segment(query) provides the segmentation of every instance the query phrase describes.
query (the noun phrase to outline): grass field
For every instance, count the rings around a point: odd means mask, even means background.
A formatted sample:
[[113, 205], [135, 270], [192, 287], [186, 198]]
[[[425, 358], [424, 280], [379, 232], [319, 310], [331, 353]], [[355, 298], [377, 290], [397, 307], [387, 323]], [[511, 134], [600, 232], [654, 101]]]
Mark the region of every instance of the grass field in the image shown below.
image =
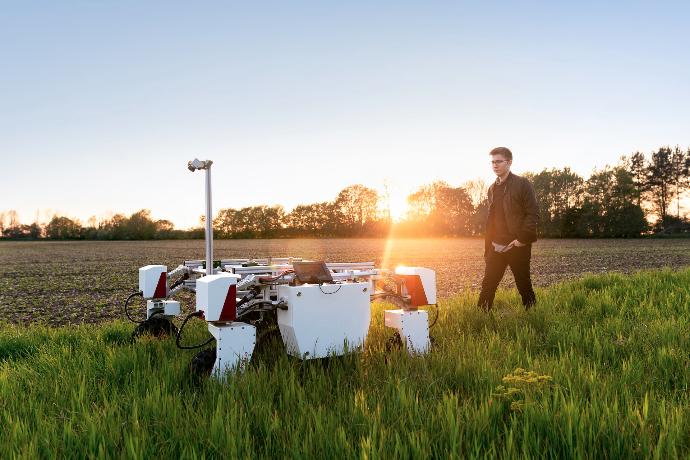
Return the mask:
[[[446, 458], [450, 457], [619, 458], [688, 458], [690, 448], [690, 268], [626, 274], [594, 275], [537, 290], [539, 305], [524, 313], [515, 290], [500, 291], [494, 311], [488, 315], [475, 310], [475, 291], [440, 301], [441, 315], [431, 334], [437, 339], [433, 353], [423, 358], [408, 357], [404, 351], [384, 352], [388, 333], [382, 326], [382, 305], [377, 303], [366, 352], [323, 363], [289, 360], [278, 346], [257, 358], [245, 373], [232, 375], [224, 385], [212, 381], [196, 382], [187, 373], [192, 352], [177, 351], [172, 340], [143, 339], [132, 345], [128, 340], [132, 325], [121, 322], [56, 328], [4, 325], [0, 330], [0, 457], [244, 458]], [[202, 322], [193, 325], [197, 340], [206, 336]]]

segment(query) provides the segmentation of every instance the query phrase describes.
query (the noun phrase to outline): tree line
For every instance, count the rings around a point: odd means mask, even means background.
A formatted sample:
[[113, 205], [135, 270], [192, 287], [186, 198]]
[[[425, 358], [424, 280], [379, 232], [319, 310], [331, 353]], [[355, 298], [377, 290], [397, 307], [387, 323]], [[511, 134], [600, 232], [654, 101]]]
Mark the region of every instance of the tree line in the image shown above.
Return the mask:
[[183, 230], [175, 229], [173, 223], [167, 220], [153, 220], [149, 210], [140, 210], [128, 217], [121, 214], [117, 214], [110, 218], [99, 222], [93, 217], [85, 227], [77, 220], [62, 216], [55, 216], [46, 224], [42, 226], [36, 222], [30, 225], [18, 223], [16, 210], [5, 213], [0, 212], [0, 230], [4, 239], [38, 239], [61, 240], [139, 240], [162, 239], [203, 238], [203, 229]]
[[[690, 187], [690, 149], [664, 146], [646, 155], [640, 152], [622, 157], [617, 165], [596, 170], [586, 179], [566, 168], [524, 174], [533, 184], [539, 205], [539, 236], [544, 237], [635, 237], [651, 233], [664, 234], [678, 233], [690, 234], [690, 222], [681, 213], [682, 201], [687, 198]], [[488, 208], [486, 197], [488, 185], [481, 180], [474, 180], [457, 187], [438, 181], [422, 186], [407, 197], [408, 213], [402, 221], [393, 222], [387, 195], [359, 184], [346, 187], [331, 201], [300, 205], [288, 212], [281, 206], [251, 206], [238, 209], [228, 208], [219, 210], [214, 220], [214, 236], [218, 238], [352, 237], [384, 237], [392, 234], [403, 237], [436, 237], [475, 236], [483, 234]], [[84, 227], [79, 221], [63, 216], [55, 216], [46, 224], [19, 224], [15, 210], [0, 214], [0, 233], [5, 239], [101, 240], [191, 239], [203, 237], [203, 226], [189, 230], [177, 230], [169, 220], [153, 220], [149, 210], [141, 210], [129, 216], [119, 214], [98, 223], [94, 218]]]
[[677, 146], [673, 148], [667, 146], [660, 148], [648, 155], [638, 152], [622, 157], [618, 165], [594, 171], [587, 180], [574, 173], [569, 168], [545, 170], [537, 174], [525, 174], [533, 183], [539, 204], [539, 234], [546, 237], [635, 237], [649, 232], [659, 234], [690, 233], [690, 227], [687, 217], [681, 216], [681, 202], [687, 198], [690, 187], [690, 148], [683, 150]]

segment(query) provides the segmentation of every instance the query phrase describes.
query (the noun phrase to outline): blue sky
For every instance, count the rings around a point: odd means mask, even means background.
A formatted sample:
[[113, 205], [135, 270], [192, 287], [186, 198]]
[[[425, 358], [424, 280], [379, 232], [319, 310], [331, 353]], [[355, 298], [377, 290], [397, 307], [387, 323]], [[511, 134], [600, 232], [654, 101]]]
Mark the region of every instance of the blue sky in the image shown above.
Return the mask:
[[0, 17], [0, 158], [0, 210], [17, 209], [23, 221], [43, 220], [54, 212], [86, 220], [88, 216], [150, 208], [155, 218], [169, 218], [182, 227], [195, 224], [203, 211], [203, 175], [186, 171], [188, 159], [214, 159], [214, 208], [267, 204], [293, 205], [333, 199], [344, 186], [359, 183], [382, 190], [384, 183], [400, 198], [421, 185], [440, 178], [454, 185], [476, 178], [492, 179], [486, 152], [497, 144], [513, 149], [515, 172], [569, 166], [586, 177], [593, 168], [616, 163], [619, 156], [668, 144], [690, 146], [690, 35], [687, 30], [690, 8], [686, 2], [272, 2], [27, 2], [3, 2]]

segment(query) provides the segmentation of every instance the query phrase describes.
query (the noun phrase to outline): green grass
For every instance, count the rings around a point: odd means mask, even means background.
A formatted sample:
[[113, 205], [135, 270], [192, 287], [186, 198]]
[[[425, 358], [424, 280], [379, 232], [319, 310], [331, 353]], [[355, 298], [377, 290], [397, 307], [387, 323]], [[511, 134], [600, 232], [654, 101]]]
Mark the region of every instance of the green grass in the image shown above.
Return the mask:
[[[188, 375], [188, 364], [194, 352], [177, 350], [172, 340], [143, 339], [132, 345], [127, 341], [132, 325], [122, 322], [63, 328], [0, 326], [0, 457], [244, 458], [249, 457], [309, 458], [425, 458], [429, 457], [662, 458], [690, 456], [690, 269], [622, 275], [592, 276], [538, 291], [539, 305], [530, 312], [522, 311], [516, 291], [500, 292], [492, 315], [475, 310], [476, 293], [441, 301], [441, 317], [432, 332], [436, 340], [435, 350], [424, 358], [411, 358], [402, 351], [386, 354], [385, 343], [391, 332], [382, 328], [382, 305], [377, 303], [366, 352], [325, 363], [291, 360], [279, 351], [254, 363], [245, 373], [232, 375], [224, 385], [210, 380], [197, 385]], [[189, 339], [205, 337], [204, 324], [198, 321]]]

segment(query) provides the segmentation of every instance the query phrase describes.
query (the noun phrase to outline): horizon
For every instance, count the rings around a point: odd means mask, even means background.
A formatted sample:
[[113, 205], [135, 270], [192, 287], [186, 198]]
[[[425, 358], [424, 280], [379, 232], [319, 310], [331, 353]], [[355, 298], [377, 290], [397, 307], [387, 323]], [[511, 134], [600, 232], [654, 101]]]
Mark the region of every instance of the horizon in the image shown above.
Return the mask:
[[[110, 212], [99, 215], [93, 215], [86, 219], [81, 219], [77, 217], [56, 213], [44, 215], [44, 219], [37, 219], [27, 222], [17, 218], [17, 223], [23, 225], [36, 223], [42, 226], [46, 226], [53, 217], [66, 217], [84, 226], [98, 227], [118, 214], [128, 218], [133, 214], [142, 211], [150, 211], [152, 220], [167, 220], [172, 222], [175, 230], [189, 231], [203, 229], [203, 214], [199, 214], [197, 224], [182, 229], [164, 216], [157, 216], [150, 209], [140, 208], [129, 213], [123, 212]], [[394, 203], [392, 197], [389, 203], [389, 209], [385, 205], [385, 195], [379, 190], [372, 189], [377, 192], [379, 200], [379, 210], [380, 216], [385, 216], [387, 209], [390, 213], [392, 226], [405, 223], [409, 216], [410, 207], [407, 201], [408, 194], [403, 202]], [[682, 211], [681, 217], [687, 220], [690, 215], [690, 195], [685, 194], [680, 196], [679, 206]], [[264, 206], [281, 206], [287, 214], [297, 206], [314, 204], [318, 202], [299, 203], [291, 208], [286, 207], [279, 203], [270, 204], [262, 203], [251, 204], [241, 207]], [[650, 207], [651, 203], [647, 202], [644, 208], [647, 221], [652, 224], [658, 216], [655, 210]], [[19, 217], [19, 212], [13, 209], [5, 210], [0, 208], [0, 228], [8, 217], [8, 211], [15, 211]], [[482, 178], [469, 179], [471, 181], [484, 181], [484, 185], [488, 187], [496, 178], [492, 173], [493, 178], [489, 181]], [[592, 172], [601, 171], [605, 168], [621, 166], [618, 164], [608, 164], [600, 168], [594, 168]], [[463, 188], [470, 194], [470, 190], [465, 187], [468, 181], [461, 184], [448, 184], [449, 186]], [[242, 209], [240, 208], [213, 208], [214, 217], [223, 209]], [[671, 198], [669, 210], [673, 208], [677, 198]], [[411, 193], [423, 186], [432, 184], [428, 183], [418, 185]], [[322, 201], [334, 202], [337, 196]], [[542, 171], [525, 171], [525, 173], [536, 174]], [[568, 165], [560, 170], [567, 169], [573, 170]], [[589, 176], [581, 176], [586, 181]], [[690, 146], [685, 149], [690, 153]], [[477, 202], [472, 204], [477, 207]], [[511, 173], [515, 172], [511, 168]]]
[[681, 109], [690, 103], [690, 63], [685, 57], [690, 41], [684, 29], [690, 6], [682, 2], [618, 3], [462, 5], [444, 2], [417, 4], [352, 2], [347, 4], [276, 3], [268, 7], [216, 4], [201, 11], [173, 1], [162, 7], [156, 5], [83, 3], [7, 6], [0, 21], [0, 59], [9, 64], [0, 77], [5, 109], [0, 115], [0, 150], [4, 159], [0, 175], [0, 212], [15, 209], [24, 223], [58, 214], [82, 221], [150, 209], [153, 217], [172, 221], [178, 229], [195, 227], [204, 210], [203, 174], [186, 171], [187, 160], [213, 159], [213, 209], [281, 204], [288, 211], [297, 205], [333, 200], [342, 188], [358, 183], [382, 192], [385, 184], [397, 202], [421, 186], [440, 179], [455, 187], [473, 179], [494, 180], [487, 160], [490, 149], [502, 144], [512, 149], [516, 174], [568, 167], [583, 177], [637, 151], [647, 154], [664, 145], [690, 146], [690, 114]]

